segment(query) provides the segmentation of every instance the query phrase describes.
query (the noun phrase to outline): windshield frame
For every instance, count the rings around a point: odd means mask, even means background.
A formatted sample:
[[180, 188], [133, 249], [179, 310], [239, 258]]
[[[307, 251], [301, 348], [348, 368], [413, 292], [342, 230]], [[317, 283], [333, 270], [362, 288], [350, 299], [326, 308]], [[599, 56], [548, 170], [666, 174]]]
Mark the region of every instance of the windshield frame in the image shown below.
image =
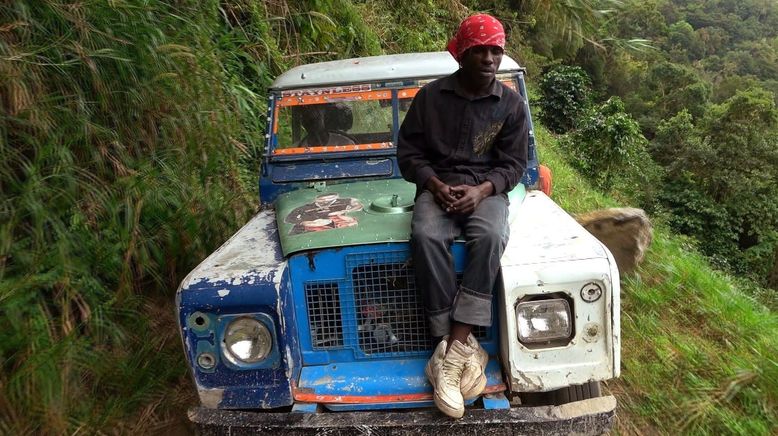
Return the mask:
[[[336, 159], [354, 157], [379, 157], [396, 155], [396, 148], [401, 121], [400, 116], [400, 99], [413, 98], [423, 86], [436, 79], [418, 79], [386, 83], [367, 83], [314, 88], [275, 90], [271, 92], [268, 112], [270, 116], [265, 157], [270, 162], [279, 162]], [[387, 142], [334, 146], [325, 146], [280, 148], [278, 142], [279, 115], [281, 108], [294, 106], [360, 100], [368, 100], [391, 99], [392, 125], [390, 135], [391, 141]], [[516, 73], [499, 73], [496, 78], [515, 91], [519, 91]]]
[[[361, 84], [323, 88], [316, 88], [276, 91], [270, 96], [271, 106], [268, 110], [272, 117], [266, 150], [266, 157], [271, 161], [286, 161], [309, 160], [373, 156], [392, 156], [396, 154], [396, 145], [399, 132], [399, 99], [415, 96], [419, 89], [417, 83], [401, 88], [390, 88], [386, 84], [379, 83], [375, 84]], [[289, 107], [350, 101], [376, 101], [389, 99], [390, 103], [392, 124], [389, 133], [391, 140], [386, 142], [330, 146], [279, 147], [279, 115], [282, 108]]]

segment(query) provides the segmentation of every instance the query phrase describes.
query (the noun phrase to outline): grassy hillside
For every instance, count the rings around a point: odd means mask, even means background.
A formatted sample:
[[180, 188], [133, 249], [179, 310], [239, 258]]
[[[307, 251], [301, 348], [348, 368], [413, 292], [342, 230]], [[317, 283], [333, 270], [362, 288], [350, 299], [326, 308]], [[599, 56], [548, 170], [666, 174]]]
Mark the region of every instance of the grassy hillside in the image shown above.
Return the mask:
[[[173, 294], [184, 275], [246, 221], [256, 208], [255, 178], [264, 136], [265, 89], [275, 75], [295, 64], [370, 54], [440, 49], [461, 17], [474, 10], [500, 8], [514, 33], [509, 48], [524, 64], [536, 62], [519, 37], [523, 23], [505, 1], [293, 0], [272, 1], [120, 1], [70, 2], [14, 0], [0, 6], [0, 358], [0, 434], [156, 433], [185, 419], [184, 410], [195, 402], [173, 316]], [[654, 244], [638, 274], [623, 281], [623, 377], [608, 386], [620, 399], [619, 430], [624, 433], [665, 432], [764, 434], [774, 432], [776, 403], [776, 316], [741, 292], [732, 279], [712, 271], [687, 240], [672, 236], [659, 222]], [[595, 191], [567, 165], [553, 138], [540, 128], [541, 158], [555, 170], [555, 198], [571, 213], [622, 204]]]
[[[606, 387], [617, 396], [619, 403], [617, 431], [624, 434], [650, 434], [658, 432], [666, 434], [771, 434], [776, 430], [778, 397], [778, 316], [741, 290], [731, 277], [713, 270], [685, 239], [669, 232], [661, 222], [654, 222], [655, 232], [652, 245], [637, 273], [622, 279], [622, 377]], [[538, 130], [541, 158], [554, 172], [554, 199], [570, 213], [580, 213], [603, 207], [627, 206], [594, 190], [566, 164], [556, 145], [555, 139], [542, 128]]]

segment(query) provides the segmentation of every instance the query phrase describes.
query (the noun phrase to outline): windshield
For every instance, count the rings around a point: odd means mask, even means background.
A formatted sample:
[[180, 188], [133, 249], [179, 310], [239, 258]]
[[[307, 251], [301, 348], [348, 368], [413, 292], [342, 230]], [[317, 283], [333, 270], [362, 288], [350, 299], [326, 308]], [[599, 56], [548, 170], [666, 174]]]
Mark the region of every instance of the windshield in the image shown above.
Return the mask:
[[[281, 98], [277, 105], [274, 129], [276, 139], [273, 155], [288, 155], [292, 154], [393, 148], [395, 121], [391, 90], [364, 91], [325, 95], [288, 95]], [[402, 119], [413, 96], [418, 89], [402, 90], [398, 93], [398, 120]]]
[[[370, 84], [283, 91], [277, 101], [274, 115], [272, 156], [282, 156], [336, 152], [393, 149], [395, 134], [420, 86], [429, 81], [420, 81], [413, 87], [392, 90], [376, 88]], [[516, 85], [510, 75], [505, 75], [499, 79], [515, 91]]]

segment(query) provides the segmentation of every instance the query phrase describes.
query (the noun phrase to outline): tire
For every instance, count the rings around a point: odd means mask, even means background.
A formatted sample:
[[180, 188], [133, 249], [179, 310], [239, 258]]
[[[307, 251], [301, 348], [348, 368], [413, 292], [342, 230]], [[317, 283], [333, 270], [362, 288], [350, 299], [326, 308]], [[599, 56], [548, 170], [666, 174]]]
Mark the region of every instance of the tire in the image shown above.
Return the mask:
[[601, 384], [597, 381], [592, 381], [581, 385], [574, 385], [554, 391], [552, 396], [553, 398], [554, 404], [558, 405], [592, 398], [601, 397]]
[[548, 392], [524, 393], [520, 393], [519, 396], [522, 405], [528, 406], [559, 405], [582, 400], [601, 396], [601, 386], [599, 381], [594, 381], [579, 385], [574, 385]]

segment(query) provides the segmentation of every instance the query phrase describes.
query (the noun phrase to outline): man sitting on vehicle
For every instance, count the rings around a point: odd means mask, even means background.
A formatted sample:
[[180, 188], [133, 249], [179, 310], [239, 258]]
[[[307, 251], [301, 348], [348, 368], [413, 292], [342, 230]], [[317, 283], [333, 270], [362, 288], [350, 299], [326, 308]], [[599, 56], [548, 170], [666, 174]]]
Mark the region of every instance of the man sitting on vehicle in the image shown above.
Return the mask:
[[[398, 161], [403, 177], [418, 186], [412, 222], [412, 250], [417, 285], [423, 296], [432, 335], [439, 342], [426, 368], [427, 377], [434, 388], [434, 402], [440, 410], [451, 417], [460, 418], [464, 413], [464, 400], [474, 398], [481, 394], [486, 385], [485, 368], [489, 358], [471, 333], [474, 326], [490, 326], [492, 322], [492, 292], [499, 270], [501, 257], [508, 240], [508, 193], [519, 183], [527, 163], [528, 131], [527, 114], [523, 97], [495, 78], [503, 55], [505, 36], [501, 22], [488, 15], [478, 14], [462, 22], [456, 35], [448, 45], [448, 50], [460, 64], [460, 69], [450, 76], [431, 82], [418, 92], [401, 127], [398, 143]], [[450, 250], [454, 239], [460, 232], [464, 236], [468, 252], [468, 261], [459, 287]]]

